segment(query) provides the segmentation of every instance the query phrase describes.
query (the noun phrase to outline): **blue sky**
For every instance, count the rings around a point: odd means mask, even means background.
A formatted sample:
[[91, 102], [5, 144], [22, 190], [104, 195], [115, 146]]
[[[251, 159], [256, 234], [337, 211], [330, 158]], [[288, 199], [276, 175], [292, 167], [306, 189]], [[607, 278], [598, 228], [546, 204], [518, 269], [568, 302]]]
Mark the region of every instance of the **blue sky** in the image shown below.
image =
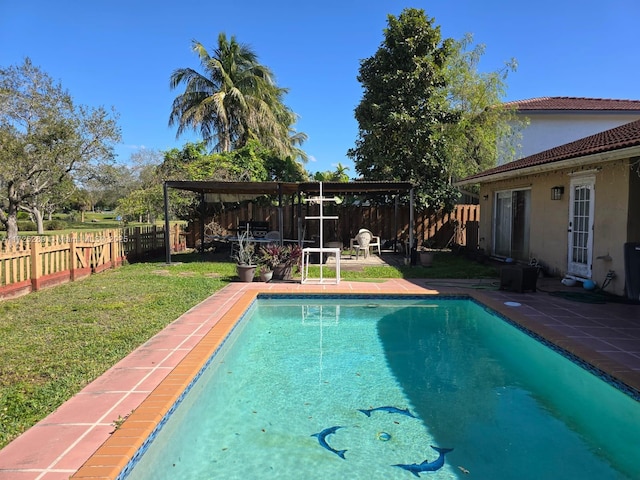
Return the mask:
[[0, 66], [19, 65], [26, 56], [67, 89], [78, 104], [112, 107], [119, 113], [124, 142], [117, 147], [118, 160], [124, 162], [139, 148], [166, 150], [198, 139], [195, 135], [176, 136], [168, 121], [172, 101], [179, 92], [169, 90], [169, 76], [176, 67], [200, 68], [190, 42], [197, 39], [212, 52], [220, 31], [254, 48], [261, 62], [271, 68], [279, 85], [290, 90], [284, 101], [300, 118], [296, 128], [310, 136], [303, 148], [313, 159], [305, 166], [311, 171], [333, 170], [338, 162], [350, 167], [349, 176], [357, 176], [345, 152], [354, 145], [359, 127], [352, 114], [363, 94], [357, 79], [359, 61], [374, 54], [381, 42], [388, 14], [398, 15], [405, 7], [421, 8], [441, 26], [443, 36], [458, 39], [471, 32], [475, 42], [487, 45], [480, 70], [493, 72], [515, 57], [519, 70], [509, 75], [506, 101], [545, 96], [575, 96], [629, 99], [640, 99], [639, 82], [640, 66], [636, 32], [640, 14], [640, 3], [635, 0], [539, 0], [535, 2], [515, 2], [511, 0], [436, 0], [405, 3], [394, 0], [325, 0], [316, 2], [247, 0], [238, 2], [141, 0], [96, 0], [84, 2], [31, 0], [26, 2], [0, 0]]

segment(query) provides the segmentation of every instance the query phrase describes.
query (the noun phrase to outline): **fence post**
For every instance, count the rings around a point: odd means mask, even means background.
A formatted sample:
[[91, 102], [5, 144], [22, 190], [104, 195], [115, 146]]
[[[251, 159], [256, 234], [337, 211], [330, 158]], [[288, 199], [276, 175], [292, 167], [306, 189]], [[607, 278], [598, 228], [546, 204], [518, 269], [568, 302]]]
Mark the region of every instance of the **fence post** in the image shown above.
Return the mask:
[[37, 237], [29, 243], [30, 251], [31, 273], [31, 277], [32, 291], [39, 290], [39, 280], [41, 276], [42, 266], [41, 249], [41, 245]]
[[152, 226], [151, 235], [151, 251], [155, 251], [155, 250], [157, 247], [157, 226], [155, 225]]
[[172, 240], [173, 250], [176, 251], [181, 250], [180, 241], [180, 228], [178, 224], [176, 222], [173, 227], [173, 242]]
[[75, 232], [71, 234], [69, 242], [69, 253], [70, 259], [69, 257], [70, 280], [75, 282], [76, 278], [76, 245], [77, 241]]
[[116, 230], [111, 229], [109, 232], [111, 240], [110, 241], [111, 267], [115, 269], [118, 265], [117, 264], [118, 254], [117, 256], [118, 251], [118, 247], [119, 237], [116, 233]]
[[141, 227], [135, 227], [134, 232], [135, 247], [135, 251], [136, 257], [140, 257], [142, 253], [141, 236]]

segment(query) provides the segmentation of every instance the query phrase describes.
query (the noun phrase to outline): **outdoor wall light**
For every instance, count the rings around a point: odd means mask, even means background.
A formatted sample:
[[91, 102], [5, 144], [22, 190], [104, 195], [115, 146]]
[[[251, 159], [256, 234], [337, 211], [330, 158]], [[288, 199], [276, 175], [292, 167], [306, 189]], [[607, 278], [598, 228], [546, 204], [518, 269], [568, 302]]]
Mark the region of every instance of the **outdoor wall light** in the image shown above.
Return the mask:
[[564, 187], [562, 186], [555, 186], [551, 188], [551, 200], [561, 200], [564, 192]]
[[488, 194], [485, 194], [483, 197], [484, 200], [488, 200], [489, 196]]

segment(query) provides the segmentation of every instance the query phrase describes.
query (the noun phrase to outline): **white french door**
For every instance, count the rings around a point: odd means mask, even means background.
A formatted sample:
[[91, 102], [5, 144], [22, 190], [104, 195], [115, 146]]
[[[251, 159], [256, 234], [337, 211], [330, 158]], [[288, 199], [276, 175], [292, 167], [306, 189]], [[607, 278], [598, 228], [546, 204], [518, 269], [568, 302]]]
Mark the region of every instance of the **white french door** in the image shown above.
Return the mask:
[[571, 183], [568, 237], [568, 273], [585, 278], [591, 278], [592, 272], [593, 246], [593, 224], [595, 197], [595, 177], [572, 178]]

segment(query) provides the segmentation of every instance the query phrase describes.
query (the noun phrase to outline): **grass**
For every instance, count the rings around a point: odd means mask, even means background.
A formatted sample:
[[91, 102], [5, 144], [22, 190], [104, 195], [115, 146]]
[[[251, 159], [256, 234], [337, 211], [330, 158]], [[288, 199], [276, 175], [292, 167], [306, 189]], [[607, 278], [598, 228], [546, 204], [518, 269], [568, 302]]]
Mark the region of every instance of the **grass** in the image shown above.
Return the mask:
[[[197, 254], [173, 255], [174, 265], [168, 266], [161, 262], [138, 263], [107, 271], [80, 281], [33, 293], [17, 299], [0, 302], [0, 448], [54, 410], [86, 385], [189, 309], [234, 279], [236, 275], [234, 264], [228, 261], [215, 261]], [[496, 269], [440, 252], [431, 267], [366, 266], [360, 271], [342, 271], [343, 280], [374, 281], [389, 278], [479, 278], [496, 276]], [[330, 267], [324, 270], [327, 277], [332, 272]], [[310, 274], [317, 274], [311, 267]]]
[[[403, 278], [407, 279], [418, 278], [457, 279], [488, 278], [496, 278], [498, 274], [494, 266], [469, 261], [465, 257], [454, 255], [450, 251], [435, 252], [434, 264], [430, 267], [414, 266], [391, 266], [387, 265], [375, 266], [366, 266], [356, 271], [341, 269], [341, 278], [345, 280], [352, 280], [356, 281], [395, 278]], [[323, 276], [328, 278], [335, 277], [335, 271], [332, 265], [324, 267]], [[310, 266], [309, 271], [310, 277], [319, 277], [319, 267]]]
[[0, 302], [0, 444], [0, 448], [55, 409], [93, 380], [190, 308], [228, 283], [235, 274], [234, 265], [192, 262], [168, 267], [160, 263], [141, 263], [107, 271], [84, 280], [33, 293], [17, 299]]

